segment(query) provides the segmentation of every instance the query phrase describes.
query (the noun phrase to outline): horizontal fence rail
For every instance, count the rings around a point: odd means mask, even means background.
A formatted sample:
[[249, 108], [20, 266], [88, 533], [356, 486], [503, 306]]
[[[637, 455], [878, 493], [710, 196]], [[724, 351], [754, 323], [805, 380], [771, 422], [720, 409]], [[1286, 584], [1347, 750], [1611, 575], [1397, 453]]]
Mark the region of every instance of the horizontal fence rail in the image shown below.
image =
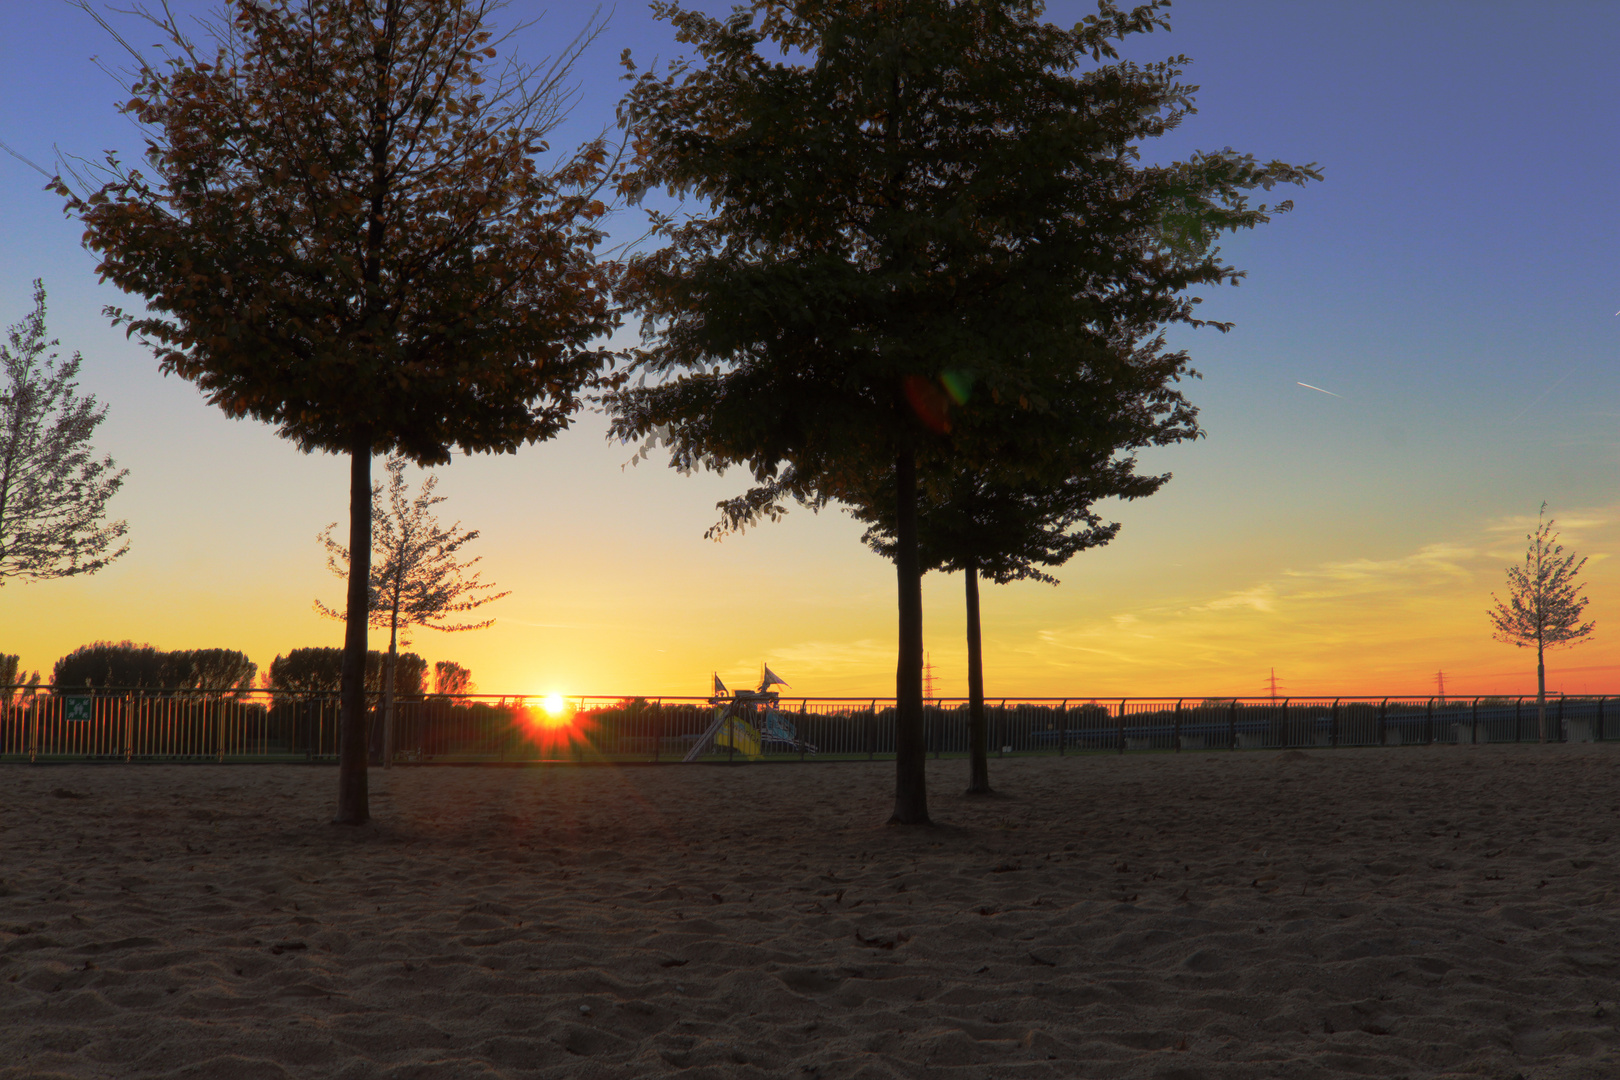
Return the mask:
[[[396, 699], [392, 717], [396, 763], [588, 761], [689, 762], [872, 759], [894, 756], [894, 701], [882, 698], [792, 698], [769, 705], [690, 698], [427, 695]], [[1089, 699], [1007, 698], [986, 701], [990, 753], [1006, 755], [1530, 742], [1540, 739], [1535, 697]], [[254, 691], [0, 687], [0, 761], [336, 761], [339, 708], [337, 694]], [[1551, 741], [1604, 741], [1620, 736], [1620, 723], [1606, 696], [1548, 697], [1546, 712]], [[968, 704], [965, 699], [932, 699], [924, 706], [928, 753], [935, 758], [968, 753]], [[384, 716], [377, 694], [371, 694], [367, 720], [373, 762], [382, 760]]]

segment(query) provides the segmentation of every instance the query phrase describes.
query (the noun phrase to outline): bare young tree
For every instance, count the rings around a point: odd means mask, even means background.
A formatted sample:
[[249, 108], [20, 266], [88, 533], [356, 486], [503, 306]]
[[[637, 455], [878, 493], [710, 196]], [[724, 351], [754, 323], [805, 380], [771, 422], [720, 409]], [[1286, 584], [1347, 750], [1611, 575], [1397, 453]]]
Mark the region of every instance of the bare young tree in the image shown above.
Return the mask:
[[89, 440], [107, 413], [105, 407], [97, 408], [94, 396], [78, 396], [76, 378], [82, 361], [79, 353], [62, 363], [52, 350], [59, 342], [46, 338], [45, 293], [41, 281], [34, 281], [34, 311], [8, 329], [7, 342], [0, 345], [5, 381], [0, 386], [0, 586], [9, 578], [48, 579], [96, 572], [129, 550], [127, 544], [112, 547], [127, 532], [125, 521], [104, 522], [106, 503], [120, 487], [127, 470], [117, 470], [110, 455], [96, 462]]
[[1578, 643], [1593, 632], [1596, 623], [1580, 621], [1589, 599], [1580, 594], [1585, 585], [1576, 579], [1588, 559], [1567, 553], [1559, 542], [1554, 520], [1545, 517], [1546, 503], [1542, 503], [1535, 531], [1525, 537], [1529, 543], [1523, 567], [1514, 566], [1507, 569], [1509, 598], [1505, 602], [1492, 595], [1495, 606], [1488, 611], [1496, 639], [1520, 647], [1536, 649], [1538, 686], [1537, 703], [1539, 742], [1546, 743], [1549, 737], [1545, 705], [1545, 649], [1561, 645]]
[[[438, 477], [429, 473], [416, 497], [411, 498], [404, 477], [406, 458], [390, 454], [385, 463], [389, 478], [386, 499], [381, 483], [373, 486], [369, 614], [371, 626], [390, 631], [383, 685], [384, 767], [390, 769], [393, 756], [395, 667], [399, 644], [409, 645], [408, 629], [418, 625], [450, 633], [489, 627], [494, 619], [463, 623], [447, 622], [448, 618], [508, 595], [507, 591], [489, 594], [494, 585], [482, 582], [470, 569], [480, 558], [458, 561], [459, 550], [480, 535], [478, 531], [461, 531], [459, 520], [447, 528], [440, 525], [432, 508], [446, 499], [434, 493]], [[335, 521], [318, 536], [328, 553], [328, 566], [335, 575], [348, 580], [350, 553], [332, 537]], [[342, 620], [345, 614], [316, 601], [315, 608], [326, 617]]]

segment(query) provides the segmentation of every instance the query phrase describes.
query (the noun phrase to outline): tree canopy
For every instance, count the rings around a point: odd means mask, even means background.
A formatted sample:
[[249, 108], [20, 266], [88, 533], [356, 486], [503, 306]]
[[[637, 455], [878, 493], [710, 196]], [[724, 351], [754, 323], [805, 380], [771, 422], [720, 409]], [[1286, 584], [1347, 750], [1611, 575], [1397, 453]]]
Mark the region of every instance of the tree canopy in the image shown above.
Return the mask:
[[355, 553], [348, 593], [337, 822], [356, 825], [368, 820], [364, 691], [372, 454], [394, 451], [422, 464], [445, 461], [452, 450], [502, 452], [555, 435], [569, 424], [586, 391], [605, 385], [612, 355], [596, 342], [614, 325], [605, 269], [593, 259], [605, 206], [595, 195], [609, 151], [600, 139], [548, 166], [549, 136], [564, 112], [568, 67], [593, 34], [588, 30], [549, 67], [493, 66], [499, 42], [487, 21], [498, 0], [231, 0], [206, 49], [192, 40], [166, 6], [150, 20], [167, 45], [161, 60], [140, 55], [123, 111], [146, 130], [145, 170], [126, 167], [117, 156], [56, 186], [84, 227], [102, 277], [145, 301], [138, 314], [109, 307], [111, 317], [152, 349], [162, 370], [191, 380], [227, 415], [264, 420], [302, 448], [350, 455], [349, 550]]
[[[343, 649], [327, 647], [306, 647], [291, 650], [285, 655], [278, 654], [267, 671], [267, 686], [273, 693], [297, 696], [332, 695], [340, 692]], [[425, 659], [413, 652], [403, 652], [396, 657], [394, 687], [396, 695], [403, 697], [414, 697], [425, 694], [427, 663]], [[367, 694], [377, 696], [383, 692], [386, 655], [374, 650], [367, 653], [365, 687]]]
[[1049, 481], [1048, 454], [1005, 455], [1006, 421], [988, 414], [1005, 403], [1036, 418], [1055, 409], [1043, 388], [1070, 375], [1108, 379], [1130, 361], [1116, 345], [1170, 323], [1200, 324], [1189, 289], [1242, 276], [1219, 259], [1213, 236], [1258, 224], [1289, 205], [1250, 205], [1247, 191], [1314, 179], [1316, 170], [1224, 151], [1168, 165], [1140, 165], [1138, 144], [1173, 129], [1192, 107], [1192, 87], [1179, 82], [1181, 57], [1146, 66], [1118, 60], [1117, 41], [1169, 26], [1160, 2], [1121, 12], [1109, 3], [1070, 30], [1048, 24], [1035, 0], [761, 1], [722, 20], [660, 2], [654, 9], [701, 58], [639, 76], [621, 108], [639, 149], [626, 194], [664, 187], [699, 204], [688, 215], [652, 214], [666, 245], [631, 262], [625, 292], [643, 318], [644, 349], [638, 363], [652, 383], [619, 394], [614, 431], [623, 438], [666, 440], [676, 468], [746, 466], [756, 486], [722, 506], [721, 531], [782, 514], [785, 499], [860, 506], [874, 474], [891, 471], [898, 612], [896, 822], [926, 822], [917, 490], [933, 476], [994, 475], [996, 483]]
[[567, 60], [539, 73], [517, 66], [490, 80], [495, 41], [483, 0], [318, 0], [272, 4], [234, 0], [208, 51], [168, 17], [155, 22], [168, 47], [161, 61], [137, 54], [138, 72], [121, 110], [148, 132], [144, 170], [127, 168], [117, 156], [57, 188], [83, 223], [101, 277], [144, 300], [142, 312], [108, 311], [153, 350], [163, 371], [190, 379], [227, 415], [265, 420], [304, 450], [398, 452], [422, 464], [446, 461], [452, 450], [506, 452], [567, 427], [582, 391], [599, 384], [611, 356], [595, 342], [612, 324], [601, 270], [592, 257], [605, 207], [593, 194], [608, 150], [599, 139], [550, 169], [540, 161], [559, 115]]
[[51, 683], [62, 688], [92, 687], [113, 689], [206, 690], [242, 696], [252, 689], [258, 666], [239, 650], [216, 648], [168, 651], [128, 641], [98, 641], [80, 647], [55, 661]]

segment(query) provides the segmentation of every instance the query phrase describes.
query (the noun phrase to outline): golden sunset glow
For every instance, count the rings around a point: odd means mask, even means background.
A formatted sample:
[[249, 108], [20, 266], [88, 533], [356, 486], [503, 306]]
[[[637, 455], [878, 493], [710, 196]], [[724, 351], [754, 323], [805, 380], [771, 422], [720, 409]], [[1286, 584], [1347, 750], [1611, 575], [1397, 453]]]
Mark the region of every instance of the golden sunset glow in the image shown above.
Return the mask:
[[556, 727], [566, 723], [568, 719], [568, 712], [567, 703], [560, 694], [553, 693], [544, 697], [541, 702], [542, 718], [542, 723], [549, 727]]

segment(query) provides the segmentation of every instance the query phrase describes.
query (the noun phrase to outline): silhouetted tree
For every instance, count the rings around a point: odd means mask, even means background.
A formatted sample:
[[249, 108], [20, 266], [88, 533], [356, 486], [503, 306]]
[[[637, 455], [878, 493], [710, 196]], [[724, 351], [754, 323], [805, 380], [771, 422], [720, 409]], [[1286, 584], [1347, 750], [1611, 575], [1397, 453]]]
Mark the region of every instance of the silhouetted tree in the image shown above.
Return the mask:
[[[1155, 493], [1170, 477], [1138, 475], [1133, 450], [1197, 437], [1196, 412], [1171, 384], [1185, 366], [1185, 353], [1166, 353], [1157, 337], [1139, 346], [1125, 339], [1117, 343], [1130, 361], [1107, 366], [1108, 378], [1068, 377], [1044, 387], [1048, 408], [1038, 412], [995, 404], [975, 410], [971, 417], [978, 436], [999, 442], [998, 465], [956, 473], [943, 461], [924, 473], [918, 527], [920, 564], [923, 570], [962, 571], [965, 579], [969, 701], [970, 794], [988, 794], [988, 723], [985, 715], [979, 577], [1001, 584], [1027, 579], [1058, 584], [1043, 568], [1061, 566], [1081, 550], [1109, 543], [1119, 531], [1117, 523], [1104, 524], [1091, 508], [1103, 498], [1136, 499]], [[871, 489], [850, 511], [869, 526], [863, 539], [883, 556], [894, 557], [893, 475], [875, 474]], [[1081, 363], [1079, 370], [1089, 373], [1095, 366]]]
[[25, 688], [31, 693], [39, 685], [40, 679], [39, 671], [34, 671], [29, 677], [20, 668], [20, 656], [16, 654], [0, 654], [0, 702], [9, 706], [16, 691]]
[[[722, 505], [720, 532], [782, 514], [784, 499], [858, 504], [874, 472], [893, 471], [898, 624], [895, 823], [927, 822], [917, 508], [919, 479], [942, 461], [964, 476], [999, 467], [994, 440], [972, 436], [975, 402], [1009, 402], [1039, 414], [1041, 381], [1085, 363], [1122, 364], [1110, 341], [1175, 321], [1199, 326], [1187, 288], [1240, 276], [1217, 259], [1209, 237], [1266, 221], [1268, 207], [1248, 205], [1247, 190], [1315, 178], [1315, 170], [1223, 152], [1164, 166], [1138, 165], [1137, 144], [1172, 129], [1192, 107], [1175, 62], [1144, 66], [1116, 61], [1115, 41], [1169, 25], [1157, 2], [1123, 13], [1107, 3], [1071, 31], [1046, 24], [1035, 0], [760, 1], [722, 20], [657, 2], [653, 9], [701, 54], [702, 64], [639, 77], [620, 109], [641, 153], [623, 188], [632, 198], [655, 186], [693, 197], [706, 209], [687, 219], [652, 215], [667, 246], [631, 262], [625, 295], [644, 318], [646, 386], [618, 396], [613, 432], [622, 438], [667, 440], [676, 468], [748, 466], [757, 488]], [[977, 386], [972, 400], [952, 400], [953, 387]]]
[[[419, 625], [450, 633], [485, 628], [493, 623], [493, 619], [464, 623], [444, 622], [448, 616], [477, 608], [508, 593], [487, 594], [493, 588], [468, 571], [480, 560], [457, 561], [459, 550], [480, 535], [477, 531], [461, 531], [459, 521], [447, 528], [441, 526], [431, 508], [446, 499], [433, 493], [438, 479], [429, 473], [415, 499], [410, 497], [404, 479], [405, 459], [391, 455], [386, 462], [389, 481], [385, 504], [381, 485], [374, 486], [372, 518], [374, 524], [369, 605], [371, 625], [389, 630], [388, 671], [392, 672], [402, 634]], [[348, 578], [349, 550], [332, 538], [333, 523], [318, 537], [328, 553], [328, 569], [341, 578]], [[391, 768], [394, 737], [393, 677], [384, 675], [384, 768]], [[316, 610], [330, 618], [341, 619], [345, 616], [316, 600]]]
[[1549, 741], [1545, 704], [1545, 676], [1544, 655], [1546, 648], [1579, 643], [1594, 631], [1595, 623], [1581, 621], [1589, 599], [1581, 594], [1585, 586], [1576, 579], [1588, 559], [1565, 553], [1554, 528], [1555, 520], [1545, 517], [1546, 503], [1542, 502], [1536, 529], [1526, 536], [1528, 544], [1524, 567], [1508, 567], [1508, 597], [1505, 602], [1492, 595], [1495, 606], [1488, 611], [1496, 639], [1516, 646], [1536, 648], [1538, 689], [1537, 700], [1539, 742]]
[[452, 661], [439, 661], [434, 666], [434, 693], [443, 696], [465, 695], [472, 692], [473, 688], [470, 670]]
[[[267, 686], [275, 693], [301, 697], [336, 694], [340, 692], [344, 650], [337, 648], [307, 647], [292, 650], [286, 655], [278, 655], [272, 662], [267, 673]], [[406, 652], [396, 657], [394, 687], [396, 695], [407, 697], [421, 696], [425, 691], [427, 665], [425, 659], [414, 653]], [[385, 654], [371, 649], [366, 658], [364, 689], [369, 695], [380, 696], [384, 686]]]
[[274, 693], [301, 696], [339, 694], [341, 686], [343, 650], [339, 648], [308, 647], [291, 650], [287, 655], [277, 655], [270, 665], [267, 674], [267, 685]]
[[9, 578], [45, 579], [95, 572], [128, 551], [128, 543], [112, 547], [127, 532], [125, 521], [104, 522], [106, 504], [120, 487], [128, 470], [117, 470], [110, 455], [95, 461], [89, 440], [106, 415], [106, 407], [97, 408], [94, 396], [78, 397], [76, 378], [82, 362], [78, 352], [63, 363], [52, 350], [59, 342], [47, 339], [45, 294], [41, 281], [34, 281], [34, 310], [21, 322], [11, 326], [0, 352], [6, 382], [0, 386], [0, 586]]
[[258, 668], [243, 652], [226, 649], [175, 650], [165, 654], [163, 679], [166, 687], [226, 692], [236, 697], [245, 696], [252, 688]]
[[129, 689], [162, 689], [165, 684], [165, 653], [148, 644], [137, 644], [129, 640], [119, 642], [99, 641], [78, 648], [57, 660], [53, 668], [52, 684], [60, 688], [91, 687]]
[[147, 130], [146, 166], [138, 172], [107, 156], [105, 183], [56, 186], [82, 220], [102, 277], [144, 300], [142, 314], [109, 313], [152, 348], [163, 370], [193, 380], [226, 414], [269, 422], [302, 449], [350, 455], [349, 549], [356, 553], [347, 598], [337, 823], [368, 821], [363, 673], [367, 642], [372, 454], [395, 451], [423, 464], [446, 461], [452, 450], [506, 452], [561, 432], [611, 358], [595, 341], [614, 325], [602, 272], [592, 260], [605, 207], [594, 196], [608, 150], [598, 139], [552, 169], [538, 161], [569, 97], [564, 81], [591, 28], [545, 70], [510, 64], [486, 80], [497, 44], [486, 21], [497, 0], [232, 0], [207, 55], [189, 39], [167, 7], [149, 19], [171, 49], [163, 63], [134, 55], [138, 69], [122, 110]]
[[258, 667], [242, 651], [224, 649], [207, 649], [167, 651], [126, 640], [121, 642], [100, 641], [81, 647], [55, 662], [52, 683], [65, 688], [92, 686], [100, 688], [166, 690], [211, 690], [241, 697], [251, 690]]

